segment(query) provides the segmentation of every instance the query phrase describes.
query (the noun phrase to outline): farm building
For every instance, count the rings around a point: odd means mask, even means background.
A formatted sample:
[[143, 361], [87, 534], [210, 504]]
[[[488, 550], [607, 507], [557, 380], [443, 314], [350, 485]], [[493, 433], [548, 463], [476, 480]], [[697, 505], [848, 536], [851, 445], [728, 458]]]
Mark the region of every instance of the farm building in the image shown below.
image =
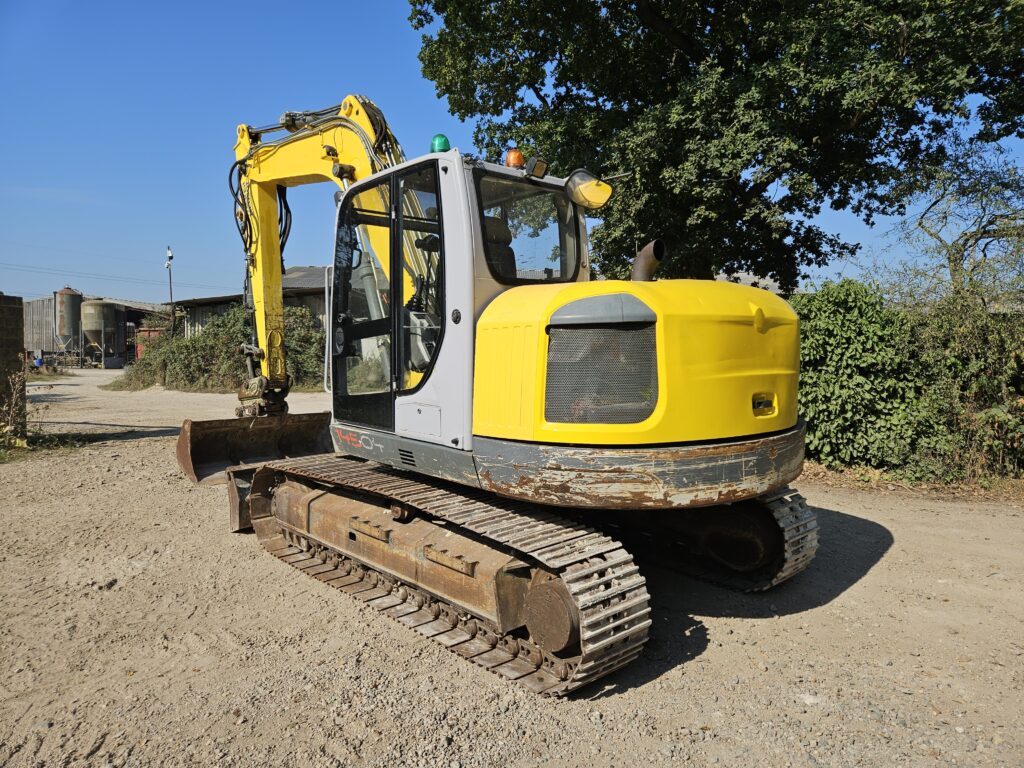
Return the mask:
[[81, 361], [97, 363], [109, 368], [118, 368], [136, 360], [136, 336], [147, 315], [168, 313], [166, 305], [125, 299], [86, 296], [72, 288], [66, 287], [49, 296], [25, 301], [23, 305], [24, 331], [24, 347], [35, 356], [47, 358], [54, 356]]
[[[320, 322], [326, 328], [325, 281], [326, 266], [288, 266], [282, 281], [284, 304], [292, 306], [306, 306]], [[188, 299], [174, 302], [176, 306], [184, 315], [185, 336], [191, 336], [201, 331], [211, 319], [226, 312], [231, 306], [242, 301], [241, 294]]]

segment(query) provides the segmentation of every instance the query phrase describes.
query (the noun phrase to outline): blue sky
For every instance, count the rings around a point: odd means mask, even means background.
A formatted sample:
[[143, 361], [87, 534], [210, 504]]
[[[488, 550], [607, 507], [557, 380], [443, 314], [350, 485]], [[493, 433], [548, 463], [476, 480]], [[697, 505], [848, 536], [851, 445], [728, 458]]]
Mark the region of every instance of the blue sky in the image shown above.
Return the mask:
[[[284, 111], [320, 108], [340, 102], [347, 93], [366, 94], [381, 107], [409, 156], [427, 152], [434, 132], [446, 132], [454, 145], [471, 152], [471, 127], [452, 118], [418, 68], [419, 35], [407, 22], [408, 4], [403, 0], [294, 6], [294, 12], [283, 12], [280, 3], [85, 3], [0, 0], [0, 114], [7, 143], [0, 180], [0, 292], [35, 297], [69, 284], [88, 293], [155, 301], [167, 299], [166, 245], [174, 247], [175, 298], [239, 292], [244, 264], [226, 184], [237, 123], [268, 124]], [[285, 261], [294, 264], [327, 263], [332, 235], [333, 188], [316, 185], [290, 191], [294, 223]], [[64, 275], [110, 275], [120, 280]]]
[[[409, 157], [428, 151], [431, 135], [442, 131], [463, 151], [472, 151], [471, 126], [455, 120], [421, 74], [418, 60], [419, 34], [410, 28], [406, 0], [295, 6], [291, 11], [279, 4], [61, 2], [31, 3], [24, 0], [0, 0], [0, 113], [7, 142], [0, 182], [0, 291], [33, 298], [69, 284], [87, 293], [157, 302], [167, 299], [166, 245], [174, 247], [175, 298], [238, 292], [244, 267], [226, 182], [237, 123], [274, 123], [282, 111], [319, 108], [340, 102], [348, 92], [366, 94], [381, 107]], [[329, 258], [334, 189], [316, 185], [289, 191], [294, 223], [285, 261], [292, 264], [326, 264]], [[848, 214], [827, 212], [821, 221], [830, 229], [872, 251], [886, 247], [889, 222], [870, 229]], [[845, 269], [840, 263], [823, 271], [827, 277]]]

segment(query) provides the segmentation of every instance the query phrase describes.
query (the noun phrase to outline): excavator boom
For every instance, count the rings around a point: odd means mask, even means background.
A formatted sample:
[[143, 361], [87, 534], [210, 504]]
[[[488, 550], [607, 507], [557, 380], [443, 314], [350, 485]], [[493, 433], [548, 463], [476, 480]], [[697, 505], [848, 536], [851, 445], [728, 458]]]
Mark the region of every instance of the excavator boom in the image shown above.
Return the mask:
[[177, 454], [180, 467], [195, 482], [226, 482], [226, 468], [331, 451], [330, 413], [289, 415], [286, 398], [291, 385], [286, 359], [282, 279], [285, 269], [283, 256], [290, 228], [291, 213], [286, 201], [288, 187], [328, 182], [342, 188], [403, 161], [405, 156], [377, 106], [363, 96], [349, 95], [337, 106], [313, 112], [286, 112], [277, 124], [257, 128], [244, 124], [238, 125], [235, 158], [229, 178], [239, 232], [243, 243], [246, 267], [245, 295], [253, 310], [254, 338], [244, 348], [250, 376], [240, 389], [236, 419], [186, 421], [179, 436]]
[[[401, 149], [376, 106], [364, 97], [349, 95], [337, 107], [310, 113], [285, 113], [279, 124], [257, 130], [247, 125], [238, 125], [231, 188], [246, 256], [247, 276], [253, 305], [257, 345], [250, 353], [259, 360], [260, 374], [266, 380], [264, 392], [288, 392], [288, 379], [285, 356], [282, 281], [284, 269], [283, 253], [291, 223], [286, 194], [288, 187], [325, 182], [335, 183], [340, 189], [405, 160]], [[266, 410], [273, 410], [275, 404], [269, 400], [255, 405]], [[281, 138], [269, 139], [272, 133], [287, 132]]]

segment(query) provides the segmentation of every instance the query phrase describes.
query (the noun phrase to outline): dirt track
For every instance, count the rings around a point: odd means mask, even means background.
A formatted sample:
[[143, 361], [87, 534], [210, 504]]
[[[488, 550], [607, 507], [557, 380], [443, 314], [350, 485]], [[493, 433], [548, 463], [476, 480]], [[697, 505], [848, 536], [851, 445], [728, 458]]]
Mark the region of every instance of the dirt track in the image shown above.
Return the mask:
[[[229, 417], [233, 396], [106, 392], [95, 388], [111, 374], [93, 371], [68, 381], [30, 387], [36, 420], [49, 430], [102, 432], [108, 439], [71, 452], [45, 454], [0, 467], [0, 526], [7, 536], [0, 557], [0, 765], [239, 765], [478, 766], [789, 765], [1023, 765], [1024, 761], [1024, 529], [1021, 504], [949, 502], [916, 494], [855, 491], [797, 482], [821, 518], [822, 548], [811, 570], [766, 595], [739, 595], [646, 567], [657, 621], [642, 661], [567, 700], [538, 699], [455, 657], [422, 637], [263, 553], [251, 535], [226, 534], [224, 488], [194, 488], [174, 465], [173, 436], [182, 418]], [[297, 395], [294, 411], [326, 408], [324, 395]]]

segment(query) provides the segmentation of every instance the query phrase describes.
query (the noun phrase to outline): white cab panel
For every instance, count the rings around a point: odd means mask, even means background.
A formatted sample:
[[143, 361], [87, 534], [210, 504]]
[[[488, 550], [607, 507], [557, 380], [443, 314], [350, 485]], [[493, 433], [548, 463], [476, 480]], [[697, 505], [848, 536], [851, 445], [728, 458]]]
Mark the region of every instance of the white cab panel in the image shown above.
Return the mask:
[[396, 422], [402, 425], [401, 434], [413, 437], [427, 439], [434, 438], [429, 441], [434, 442], [442, 436], [441, 408], [436, 406], [418, 402], [404, 402], [413, 399], [410, 397], [406, 397], [396, 405]]
[[[474, 347], [474, 317], [473, 290], [474, 250], [471, 217], [473, 213], [466, 186], [463, 162], [457, 151], [427, 156], [438, 160], [444, 252], [444, 300], [443, 335], [436, 360], [426, 380], [417, 391], [395, 398], [395, 431], [397, 435], [465, 450], [472, 448], [472, 378]], [[456, 311], [460, 320], [456, 323], [452, 317]]]

